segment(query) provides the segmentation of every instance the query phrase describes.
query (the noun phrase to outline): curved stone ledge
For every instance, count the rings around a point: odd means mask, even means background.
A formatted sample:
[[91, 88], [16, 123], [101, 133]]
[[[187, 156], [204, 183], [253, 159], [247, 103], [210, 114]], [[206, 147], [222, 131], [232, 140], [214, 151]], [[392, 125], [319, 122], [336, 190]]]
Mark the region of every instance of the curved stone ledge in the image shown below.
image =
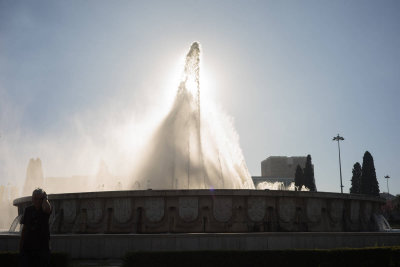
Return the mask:
[[[51, 237], [52, 251], [67, 253], [74, 259], [115, 259], [124, 257], [126, 252], [137, 251], [181, 251], [228, 250], [249, 250], [306, 249], [362, 248], [365, 247], [388, 246], [400, 246], [400, 232], [393, 232], [387, 233], [383, 232], [375, 233], [368, 232], [360, 233], [348, 232], [344, 233], [324, 232], [318, 233], [257, 233], [193, 234], [101, 234], [95, 235], [83, 234], [75, 235], [71, 234], [53, 235]], [[0, 234], [0, 251], [17, 251], [20, 237], [18, 235]]]
[[[50, 219], [52, 233], [86, 233], [90, 234], [99, 233], [212, 233], [275, 232], [283, 231], [294, 232], [336, 232], [359, 231], [375, 231], [379, 229], [374, 219], [374, 214], [380, 214], [380, 206], [385, 203], [383, 199], [358, 195], [316, 192], [273, 191], [255, 190], [137, 190], [135, 191], [116, 191], [55, 194], [48, 196], [53, 208], [53, 213]], [[14, 205], [18, 207], [18, 215], [22, 214], [25, 207], [30, 205], [31, 197], [25, 197], [14, 200]]]

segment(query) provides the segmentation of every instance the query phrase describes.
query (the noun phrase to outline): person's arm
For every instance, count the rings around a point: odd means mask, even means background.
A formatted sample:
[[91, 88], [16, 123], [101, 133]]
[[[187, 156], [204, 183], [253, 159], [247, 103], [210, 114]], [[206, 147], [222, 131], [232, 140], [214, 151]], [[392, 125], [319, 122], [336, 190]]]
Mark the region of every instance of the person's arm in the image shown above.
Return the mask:
[[28, 228], [24, 227], [26, 226], [22, 224], [21, 226], [22, 228], [20, 240], [19, 245], [19, 250], [22, 251], [25, 237], [26, 233], [26, 229]]
[[19, 248], [21, 252], [22, 251], [24, 243], [27, 230], [27, 227], [25, 227], [26, 222], [27, 212], [25, 208], [23, 215], [20, 220], [21, 227], [22, 227], [20, 240], [19, 244]]
[[43, 196], [42, 208], [43, 212], [48, 213], [46, 214], [50, 214], [51, 212], [51, 206], [48, 200], [47, 195], [45, 192]]

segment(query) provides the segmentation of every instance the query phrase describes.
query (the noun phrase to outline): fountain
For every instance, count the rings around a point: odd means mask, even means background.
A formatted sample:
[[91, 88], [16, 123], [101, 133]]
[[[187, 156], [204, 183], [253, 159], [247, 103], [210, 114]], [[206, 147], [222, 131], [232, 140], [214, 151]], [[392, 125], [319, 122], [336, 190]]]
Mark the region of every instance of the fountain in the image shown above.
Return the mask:
[[[175, 101], [170, 111], [155, 132], [148, 147], [142, 166], [133, 174], [131, 190], [116, 191], [55, 194], [49, 195], [49, 199], [54, 209], [50, 219], [51, 232], [56, 240], [60, 240], [57, 249], [73, 251], [73, 240], [79, 237], [81, 249], [85, 249], [83, 243], [92, 240], [92, 247], [103, 243], [98, 239], [100, 233], [102, 240], [115, 240], [110, 242], [120, 248], [116, 240], [129, 240], [120, 251], [109, 252], [121, 256], [126, 249], [148, 250], [167, 249], [210, 249], [214, 247], [191, 239], [206, 238], [210, 244], [219, 238], [238, 238], [240, 244], [254, 238], [260, 241], [260, 249], [278, 248], [266, 233], [291, 232], [291, 236], [306, 247], [324, 247], [312, 242], [306, 244], [302, 235], [292, 235], [296, 232], [320, 233], [335, 232], [370, 232], [382, 230], [382, 221], [378, 220], [383, 199], [359, 195], [319, 192], [268, 190], [255, 190], [239, 146], [234, 134], [221, 131], [216, 134], [213, 126], [218, 124], [217, 117], [204, 117], [200, 97], [200, 81], [199, 76], [200, 46], [196, 41], [191, 46], [186, 58], [182, 81], [179, 86]], [[22, 197], [14, 201], [20, 216], [31, 201], [31, 197]], [[214, 236], [209, 233], [242, 233], [244, 236]], [[151, 190], [136, 190], [145, 183]], [[78, 258], [87, 253], [75, 252], [70, 252]], [[354, 242], [360, 242], [361, 238], [353, 235]], [[217, 248], [234, 249], [236, 245], [221, 247]], [[192, 233], [207, 233], [206, 236], [196, 236]], [[299, 247], [288, 241], [290, 244], [284, 247]], [[98, 257], [95, 250], [89, 256]], [[251, 249], [251, 245], [243, 245], [245, 249]], [[382, 239], [386, 244], [390, 244], [389, 239]], [[342, 246], [347, 239], [343, 237]], [[264, 235], [251, 236], [256, 233]], [[173, 233], [185, 235], [169, 235]], [[16, 228], [15, 222], [11, 228]], [[132, 235], [136, 241], [131, 241]]]
[[186, 56], [183, 74], [173, 106], [153, 136], [149, 143], [142, 168], [136, 171], [134, 180], [140, 184], [149, 184], [152, 189], [207, 189], [212, 188], [247, 189], [253, 189], [254, 186], [244, 160], [238, 141], [231, 137], [237, 135], [229, 132], [233, 129], [214, 129], [223, 123], [217, 113], [209, 115], [203, 107], [200, 97], [200, 45], [195, 41]]

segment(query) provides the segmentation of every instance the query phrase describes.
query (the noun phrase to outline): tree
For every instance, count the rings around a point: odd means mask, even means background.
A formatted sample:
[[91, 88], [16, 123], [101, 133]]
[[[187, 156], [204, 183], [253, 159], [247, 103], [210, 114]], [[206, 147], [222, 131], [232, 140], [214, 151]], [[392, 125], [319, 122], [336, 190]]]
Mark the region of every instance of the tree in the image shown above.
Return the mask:
[[356, 194], [360, 194], [360, 182], [362, 173], [362, 169], [360, 163], [358, 162], [356, 162], [353, 167], [352, 174], [350, 193]]
[[313, 170], [311, 155], [307, 155], [306, 164], [305, 163], [304, 174], [304, 185], [311, 191], [317, 191], [315, 183], [314, 172], [314, 168]]
[[366, 151], [363, 158], [362, 169], [362, 173], [360, 181], [360, 193], [375, 196], [379, 196], [379, 191], [380, 193], [379, 186], [378, 181], [377, 181], [373, 158], [371, 154], [367, 151]]
[[297, 165], [296, 171], [295, 174], [295, 186], [298, 187], [298, 190], [301, 190], [301, 188], [304, 184], [304, 177], [303, 170], [300, 165]]

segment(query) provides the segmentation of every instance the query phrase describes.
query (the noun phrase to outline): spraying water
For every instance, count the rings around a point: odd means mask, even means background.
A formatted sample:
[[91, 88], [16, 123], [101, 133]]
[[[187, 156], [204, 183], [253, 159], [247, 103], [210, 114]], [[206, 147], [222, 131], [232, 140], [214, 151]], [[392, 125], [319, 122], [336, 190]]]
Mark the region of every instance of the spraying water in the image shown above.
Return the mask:
[[262, 182], [258, 184], [256, 189], [263, 190], [267, 189], [270, 190], [277, 190], [296, 191], [309, 191], [309, 189], [307, 187], [303, 186], [300, 188], [294, 185], [296, 184], [293, 182], [287, 185], [284, 184], [286, 183], [280, 182]]
[[172, 108], [156, 130], [148, 145], [139, 169], [134, 175], [133, 188], [138, 189], [152, 188], [157, 189], [200, 189], [223, 188], [255, 188], [246, 166], [239, 144], [237, 135], [230, 120], [220, 112], [210, 108], [205, 110], [200, 95], [200, 43], [194, 42], [186, 56], [182, 78]]

